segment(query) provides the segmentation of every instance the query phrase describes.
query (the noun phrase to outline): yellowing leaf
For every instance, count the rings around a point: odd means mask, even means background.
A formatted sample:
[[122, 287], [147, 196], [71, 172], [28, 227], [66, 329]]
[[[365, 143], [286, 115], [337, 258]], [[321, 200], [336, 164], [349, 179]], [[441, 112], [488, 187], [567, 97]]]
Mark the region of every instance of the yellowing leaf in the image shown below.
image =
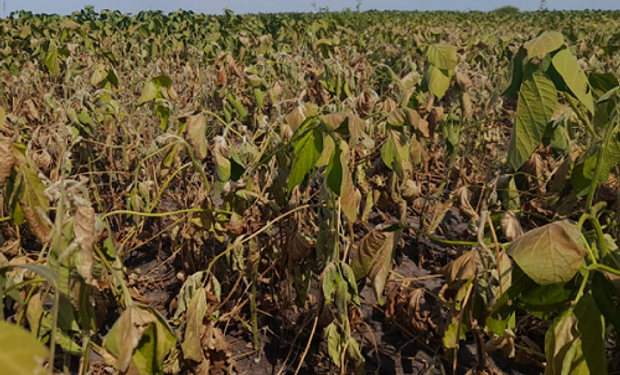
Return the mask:
[[450, 70], [442, 70], [438, 68], [433, 65], [429, 65], [427, 68], [425, 77], [429, 91], [433, 94], [440, 99], [443, 97], [450, 86], [450, 82], [453, 72]]
[[560, 48], [564, 45], [564, 38], [562, 34], [555, 31], [545, 32], [539, 37], [525, 43], [524, 47], [527, 51], [527, 57], [530, 58], [537, 57], [542, 58], [547, 54], [556, 50]]
[[580, 232], [577, 226], [567, 221], [558, 221], [530, 231], [520, 237], [512, 243], [508, 252], [526, 275], [540, 285], [564, 284], [574, 277], [578, 271], [587, 252], [580, 242]]
[[457, 59], [457, 50], [456, 46], [444, 45], [430, 45], [426, 52], [426, 57], [428, 62], [437, 68], [445, 71], [452, 70], [456, 67]]

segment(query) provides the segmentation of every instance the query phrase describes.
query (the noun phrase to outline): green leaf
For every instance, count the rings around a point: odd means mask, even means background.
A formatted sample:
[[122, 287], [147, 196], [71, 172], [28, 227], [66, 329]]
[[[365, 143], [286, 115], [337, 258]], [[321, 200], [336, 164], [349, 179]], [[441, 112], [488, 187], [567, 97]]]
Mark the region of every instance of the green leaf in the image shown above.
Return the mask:
[[147, 102], [149, 102], [157, 98], [162, 98], [163, 96], [160, 91], [161, 88], [170, 89], [171, 87], [171, 81], [169, 77], [165, 76], [160, 76], [149, 80], [145, 86], [142, 92], [141, 96], [138, 101], [138, 105], [141, 105]]
[[359, 248], [355, 253], [351, 264], [355, 277], [359, 281], [367, 277], [370, 279], [376, 299], [381, 304], [385, 303], [382, 296], [390, 269], [394, 251], [400, 235], [400, 231], [387, 232], [383, 231], [385, 225], [379, 225], [363, 237], [360, 243]]
[[428, 90], [432, 93], [439, 99], [443, 97], [450, 86], [450, 82], [453, 72], [450, 70], [442, 70], [438, 68], [433, 65], [429, 65], [427, 68], [425, 78], [428, 88]]
[[341, 363], [341, 356], [340, 354], [343, 348], [342, 336], [338, 327], [334, 321], [325, 328], [324, 335], [326, 339], [328, 347], [328, 353], [330, 357], [336, 366], [340, 367]]
[[552, 64], [574, 96], [592, 113], [594, 113], [594, 104], [591, 89], [587, 78], [574, 57], [569, 50], [565, 48], [555, 54], [552, 60]]
[[607, 368], [605, 352], [605, 330], [602, 317], [593, 298], [590, 294], [585, 294], [579, 301], [573, 310], [569, 310], [562, 315], [547, 332], [545, 347], [547, 362], [546, 375], [565, 374], [599, 374], [603, 375], [607, 374]]
[[150, 375], [163, 374], [163, 361], [176, 342], [173, 334], [170, 328], [158, 312], [151, 307], [138, 305], [131, 305], [120, 317], [106, 336], [103, 345], [108, 354], [116, 359], [115, 367], [122, 372], [127, 372], [131, 366], [137, 373]]
[[20, 327], [4, 321], [0, 321], [0, 367], [3, 373], [15, 375], [34, 375], [47, 373], [43, 365], [48, 358], [47, 348], [31, 334]]
[[327, 185], [336, 195], [341, 196], [341, 188], [343, 180], [343, 167], [341, 153], [342, 155], [342, 150], [338, 145], [333, 152], [327, 169]]
[[289, 192], [302, 182], [307, 173], [314, 167], [322, 152], [323, 148], [323, 133], [318, 129], [313, 129], [312, 131], [308, 131], [302, 138], [298, 140], [295, 146], [295, 160], [289, 176], [288, 185]]
[[[571, 184], [577, 196], [585, 196], [593, 188], [595, 188], [604, 183], [608, 178], [611, 171], [620, 161], [620, 143], [619, 134], [615, 133], [601, 146], [594, 147], [594, 153], [589, 156], [586, 160], [577, 164], [574, 168], [571, 175]], [[593, 183], [599, 153], [598, 148], [603, 146], [602, 163], [596, 184]]]
[[544, 72], [529, 63], [525, 73], [525, 78], [521, 86], [517, 108], [517, 113], [510, 140], [508, 153], [509, 163], [515, 170], [519, 169], [539, 145], [543, 138], [547, 124], [551, 119], [557, 103], [557, 92], [554, 83]]
[[574, 277], [578, 271], [587, 252], [581, 243], [580, 239], [581, 235], [578, 227], [567, 220], [555, 222], [532, 230], [521, 236], [512, 243], [508, 252], [523, 271], [533, 280], [540, 285], [564, 284]]
[[502, 95], [511, 95], [519, 91], [524, 77], [524, 63], [527, 52], [522, 46], [513, 58], [510, 65], [510, 83], [508, 87], [503, 91]]
[[525, 43], [524, 46], [528, 53], [527, 56], [530, 59], [536, 57], [542, 58], [549, 53], [554, 51], [560, 48], [564, 45], [564, 37], [561, 33], [554, 31], [549, 32], [545, 32], [539, 37]]
[[457, 50], [456, 46], [444, 45], [430, 45], [426, 52], [426, 57], [428, 62], [437, 68], [441, 70], [447, 71], [452, 70], [456, 67], [457, 59]]
[[592, 295], [598, 308], [607, 320], [614, 326], [617, 333], [620, 334], [620, 308], [617, 303], [613, 299], [613, 286], [606, 277], [605, 275], [596, 271], [592, 279]]

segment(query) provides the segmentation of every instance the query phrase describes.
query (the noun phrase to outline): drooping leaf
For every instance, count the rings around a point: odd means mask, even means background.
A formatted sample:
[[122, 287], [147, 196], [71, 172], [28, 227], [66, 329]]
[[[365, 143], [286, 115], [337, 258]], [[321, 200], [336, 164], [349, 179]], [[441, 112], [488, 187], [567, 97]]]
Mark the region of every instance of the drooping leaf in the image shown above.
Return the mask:
[[441, 99], [443, 97], [450, 86], [451, 77], [453, 72], [450, 70], [442, 70], [438, 68], [433, 65], [428, 65], [425, 76], [425, 80], [427, 84], [429, 91], [434, 94], [437, 98]]
[[0, 367], [3, 373], [18, 375], [36, 375], [48, 373], [43, 366], [48, 357], [47, 348], [31, 334], [22, 328], [4, 321], [0, 321]]
[[49, 200], [44, 194], [45, 186], [35, 171], [30, 166], [25, 163], [20, 163], [18, 169], [20, 181], [19, 185], [20, 189], [18, 199], [25, 217], [32, 231], [37, 237], [42, 244], [46, 243], [50, 238], [51, 228], [48, 220], [44, 216], [49, 210]]
[[377, 301], [382, 305], [384, 301], [382, 296], [386, 281], [389, 273], [394, 250], [396, 246], [399, 236], [399, 231], [392, 231], [388, 232], [384, 231], [385, 225], [380, 225], [364, 236], [361, 241], [358, 249], [355, 253], [351, 264], [355, 277], [359, 281], [367, 277], [370, 279]]
[[219, 194], [222, 190], [225, 183], [229, 181], [231, 177], [231, 167], [232, 169], [230, 158], [230, 147], [227, 142], [225, 138], [221, 136], [216, 136], [214, 140], [213, 153], [215, 158], [216, 166], [216, 175], [215, 194]]
[[520, 237], [512, 243], [508, 251], [520, 268], [532, 279], [540, 285], [550, 285], [566, 283], [577, 273], [587, 252], [580, 241], [580, 232], [577, 226], [567, 221], [558, 221], [530, 231]]
[[620, 306], [614, 301], [613, 294], [614, 296], [613, 290], [614, 288], [604, 274], [596, 272], [592, 279], [592, 294], [597, 306], [607, 321], [609, 321], [615, 328], [616, 332], [620, 334]]
[[202, 160], [207, 157], [207, 145], [206, 132], [207, 122], [203, 112], [199, 113], [200, 114], [189, 116], [187, 119], [187, 135], [189, 143], [191, 144], [194, 150], [197, 159]]
[[560, 48], [564, 45], [564, 36], [560, 32], [554, 31], [549, 31], [551, 32], [546, 32], [534, 39], [525, 43], [524, 46], [528, 53], [527, 56], [529, 59], [536, 57], [542, 58], [547, 54], [556, 50]]
[[418, 112], [410, 108], [398, 108], [391, 112], [386, 120], [389, 125], [397, 127], [407, 125], [411, 126], [415, 129], [419, 131], [424, 137], [429, 137], [429, 126], [427, 121], [421, 118]]
[[207, 303], [204, 290], [200, 289], [194, 294], [188, 307], [187, 320], [187, 325], [185, 332], [183, 343], [181, 345], [184, 357], [199, 363], [204, 359], [204, 354], [201, 343], [202, 335], [205, 331], [204, 320], [207, 308]]
[[552, 64], [574, 96], [592, 113], [594, 113], [594, 104], [591, 89], [587, 78], [583, 71], [578, 64], [576, 59], [569, 50], [565, 48], [556, 53], [552, 59]]
[[539, 145], [543, 138], [547, 124], [550, 120], [556, 107], [557, 99], [557, 91], [553, 82], [544, 72], [529, 64], [527, 68], [524, 80], [521, 86], [517, 108], [516, 120], [512, 130], [508, 152], [509, 163], [515, 170], [519, 169]]

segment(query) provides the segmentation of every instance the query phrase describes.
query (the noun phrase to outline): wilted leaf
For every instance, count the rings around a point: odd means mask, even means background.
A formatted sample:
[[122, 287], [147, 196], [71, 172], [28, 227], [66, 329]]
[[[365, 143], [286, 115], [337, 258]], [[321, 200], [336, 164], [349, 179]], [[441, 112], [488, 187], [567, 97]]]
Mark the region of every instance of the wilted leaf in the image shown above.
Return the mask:
[[0, 321], [0, 367], [3, 373], [15, 375], [35, 375], [48, 373], [43, 366], [46, 361], [48, 354], [47, 348], [33, 336], [22, 328], [4, 321]]
[[19, 185], [20, 187], [20, 194], [18, 198], [25, 217], [32, 231], [37, 237], [42, 244], [47, 242], [50, 237], [51, 229], [49, 225], [49, 221], [42, 217], [49, 211], [49, 201], [44, 194], [45, 186], [37, 174], [32, 168], [25, 164], [20, 164], [18, 170], [21, 181]]
[[187, 134], [189, 141], [193, 148], [197, 159], [202, 160], [207, 157], [207, 147], [206, 132], [207, 122], [203, 112], [199, 113], [200, 114], [189, 116], [187, 119]]
[[434, 94], [437, 98], [441, 99], [444, 95], [450, 86], [450, 82], [452, 75], [452, 71], [441, 70], [433, 65], [429, 65], [427, 68], [425, 77], [429, 91]]
[[366, 277], [370, 278], [376, 298], [380, 305], [384, 303], [382, 295], [391, 266], [392, 257], [400, 234], [398, 231], [388, 232], [384, 232], [385, 225], [379, 225], [363, 237], [360, 243], [359, 248], [354, 254], [351, 266], [354, 272], [356, 280], [360, 281]]
[[410, 108], [398, 108], [390, 113], [386, 121], [389, 125], [394, 126], [400, 126], [409, 125], [420, 132], [425, 137], [429, 137], [429, 125], [427, 121], [421, 118], [417, 111]]
[[205, 329], [204, 320], [207, 308], [207, 304], [204, 290], [199, 289], [194, 295], [188, 307], [187, 320], [187, 325], [185, 331], [184, 340], [181, 346], [182, 351], [185, 358], [197, 362], [201, 362], [204, 358], [204, 354], [201, 342]]
[[123, 313], [106, 336], [103, 344], [108, 356], [114, 359], [114, 365], [120, 372], [126, 372], [132, 365], [139, 374], [163, 374], [163, 361], [165, 357], [172, 348], [176, 341], [169, 327], [156, 311], [151, 308], [132, 305]]
[[580, 232], [577, 226], [567, 221], [558, 221], [530, 231], [520, 237], [512, 243], [508, 251], [520, 268], [533, 280], [540, 285], [562, 284], [568, 282], [578, 271], [587, 252], [579, 240]]
[[477, 251], [472, 250], [465, 253], [450, 263], [445, 266], [442, 270], [447, 282], [451, 285], [457, 282], [469, 280], [475, 278], [482, 266], [480, 258]]
[[221, 136], [216, 136], [214, 140], [213, 153], [215, 158], [216, 166], [216, 178], [215, 193], [218, 194], [220, 193], [225, 183], [229, 181], [231, 176], [231, 171], [232, 165], [230, 159], [230, 147], [227, 142], [225, 138]]

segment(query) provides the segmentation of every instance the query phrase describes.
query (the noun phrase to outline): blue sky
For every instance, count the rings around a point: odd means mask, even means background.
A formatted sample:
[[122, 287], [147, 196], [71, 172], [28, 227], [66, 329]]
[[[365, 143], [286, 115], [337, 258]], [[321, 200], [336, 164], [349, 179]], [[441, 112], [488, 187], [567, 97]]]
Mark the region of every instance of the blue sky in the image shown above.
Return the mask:
[[[126, 13], [136, 13], [142, 10], [162, 10], [166, 12], [182, 9], [203, 13], [221, 13], [222, 9], [227, 7], [238, 13], [279, 12], [294, 11], [309, 12], [325, 6], [334, 11], [342, 10], [348, 7], [354, 9], [357, 3], [355, 0], [229, 0], [80, 0], [3, 0], [3, 16], [15, 10], [28, 10], [37, 13], [51, 13], [68, 14], [76, 10], [82, 9], [87, 5], [94, 5], [96, 11], [103, 9], [116, 9]], [[423, 0], [361, 0], [361, 10], [376, 9], [383, 10], [387, 9], [404, 10], [457, 10], [461, 11], [472, 10], [491, 10], [504, 5], [514, 5], [523, 10], [536, 10], [541, 0], [437, 0], [433, 1]], [[620, 9], [620, 0], [547, 0], [548, 9]]]

